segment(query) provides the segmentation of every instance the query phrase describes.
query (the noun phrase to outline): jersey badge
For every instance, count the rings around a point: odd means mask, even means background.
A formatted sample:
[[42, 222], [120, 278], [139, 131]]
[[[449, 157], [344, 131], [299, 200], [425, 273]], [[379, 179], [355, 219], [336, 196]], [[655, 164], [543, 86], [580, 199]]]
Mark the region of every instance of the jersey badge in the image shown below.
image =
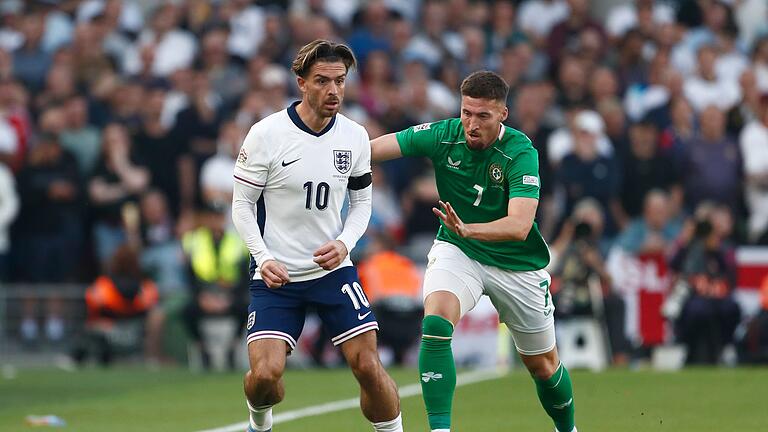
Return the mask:
[[244, 147], [241, 147], [237, 159], [237, 164], [244, 166], [247, 160], [248, 155]]
[[501, 166], [497, 163], [492, 163], [489, 167], [489, 175], [491, 179], [492, 180], [496, 183], [500, 183], [499, 184], [503, 182], [503, 172]]
[[455, 169], [459, 169], [459, 165], [460, 165], [462, 161], [461, 160], [455, 161], [454, 162], [450, 156], [448, 156], [448, 166], [451, 168]]
[[346, 174], [351, 169], [352, 161], [352, 152], [349, 150], [334, 150], [334, 165], [337, 170], [342, 174]]
[[539, 179], [535, 176], [524, 175], [522, 181], [523, 185], [529, 185], [539, 187]]
[[427, 130], [429, 130], [431, 127], [431, 123], [422, 123], [424, 124], [420, 124], [413, 127], [413, 131], [416, 132]]

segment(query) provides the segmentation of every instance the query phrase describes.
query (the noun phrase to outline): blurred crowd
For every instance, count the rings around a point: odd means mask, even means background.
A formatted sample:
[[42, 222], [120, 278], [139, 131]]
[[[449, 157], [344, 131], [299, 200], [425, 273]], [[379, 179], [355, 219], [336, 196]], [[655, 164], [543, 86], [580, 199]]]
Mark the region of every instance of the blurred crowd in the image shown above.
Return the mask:
[[[156, 283], [155, 327], [169, 314], [188, 317], [193, 336], [197, 311], [241, 313], [241, 297], [231, 294], [246, 284], [247, 255], [230, 227], [231, 173], [242, 140], [251, 125], [300, 97], [288, 66], [301, 46], [318, 37], [349, 43], [360, 63], [347, 82], [343, 113], [366, 126], [371, 137], [458, 114], [460, 81], [473, 70], [488, 69], [498, 72], [510, 84], [508, 124], [528, 134], [539, 153], [542, 185], [538, 222], [553, 251], [552, 269], [564, 288], [587, 273], [599, 275], [607, 307], [613, 312], [611, 275], [604, 268], [610, 251], [662, 255], [676, 276], [691, 287], [674, 320], [692, 316], [679, 330], [680, 338], [695, 340], [700, 317], [722, 316], [721, 345], [729, 342], [740, 313], [729, 297], [734, 287], [734, 245], [768, 243], [768, 8], [762, 0], [683, 0], [669, 1], [529, 0], [507, 1], [455, 0], [172, 0], [5, 0], [0, 11], [0, 281], [43, 283], [92, 282], [102, 275], [138, 296], [143, 276]], [[438, 196], [427, 160], [398, 160], [374, 167], [374, 208], [369, 233], [354, 252], [359, 261], [381, 252], [381, 245], [421, 263], [439, 222], [430, 211]], [[21, 333], [27, 338], [38, 337], [34, 300], [28, 301]], [[49, 307], [48, 337], [60, 334], [55, 301]], [[619, 348], [628, 344], [620, 327], [611, 343]], [[573, 255], [583, 272], [567, 265]]]

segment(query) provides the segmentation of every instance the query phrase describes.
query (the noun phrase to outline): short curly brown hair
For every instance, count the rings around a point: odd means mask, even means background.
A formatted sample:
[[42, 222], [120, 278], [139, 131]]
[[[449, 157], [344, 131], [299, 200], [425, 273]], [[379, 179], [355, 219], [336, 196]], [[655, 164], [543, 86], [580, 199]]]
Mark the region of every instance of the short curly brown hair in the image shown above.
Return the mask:
[[502, 77], [491, 71], [476, 71], [464, 79], [460, 87], [461, 95], [481, 99], [486, 99], [498, 101], [506, 103], [509, 87]]

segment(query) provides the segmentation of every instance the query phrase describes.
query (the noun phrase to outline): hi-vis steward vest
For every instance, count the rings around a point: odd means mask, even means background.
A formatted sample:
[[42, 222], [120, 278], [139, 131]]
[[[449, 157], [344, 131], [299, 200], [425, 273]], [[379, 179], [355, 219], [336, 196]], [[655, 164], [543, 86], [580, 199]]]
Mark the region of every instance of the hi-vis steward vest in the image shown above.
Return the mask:
[[192, 270], [197, 278], [203, 282], [214, 283], [221, 280], [234, 284], [243, 274], [243, 261], [247, 256], [247, 250], [237, 234], [229, 230], [225, 232], [217, 250], [213, 235], [207, 228], [202, 227], [183, 235], [183, 249], [190, 258]]

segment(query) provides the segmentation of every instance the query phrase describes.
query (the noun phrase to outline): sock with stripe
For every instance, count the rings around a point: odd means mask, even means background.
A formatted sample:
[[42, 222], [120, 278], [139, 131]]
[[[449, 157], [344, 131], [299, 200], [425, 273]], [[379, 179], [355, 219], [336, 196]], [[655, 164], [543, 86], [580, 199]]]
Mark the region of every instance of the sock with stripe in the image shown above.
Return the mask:
[[545, 380], [534, 378], [537, 390], [538, 396], [543, 407], [547, 413], [552, 419], [558, 431], [565, 432], [570, 432], [574, 430], [575, 426], [574, 414], [575, 410], [573, 396], [573, 392], [571, 380], [568, 371], [561, 363], [553, 376]]
[[246, 400], [247, 406], [249, 410], [249, 419], [250, 429], [251, 429], [257, 432], [262, 432], [271, 430], [273, 421], [272, 416], [272, 406], [253, 407], [250, 402], [251, 401]]
[[419, 368], [423, 398], [427, 412], [429, 424], [432, 431], [450, 431], [452, 401], [456, 384], [456, 371], [451, 346], [453, 326], [451, 322], [437, 315], [428, 315], [423, 320], [423, 333], [419, 356]]
[[375, 432], [403, 432], [402, 422], [402, 418], [400, 413], [398, 413], [397, 417], [393, 420], [381, 422], [377, 422], [373, 423], [374, 429]]

